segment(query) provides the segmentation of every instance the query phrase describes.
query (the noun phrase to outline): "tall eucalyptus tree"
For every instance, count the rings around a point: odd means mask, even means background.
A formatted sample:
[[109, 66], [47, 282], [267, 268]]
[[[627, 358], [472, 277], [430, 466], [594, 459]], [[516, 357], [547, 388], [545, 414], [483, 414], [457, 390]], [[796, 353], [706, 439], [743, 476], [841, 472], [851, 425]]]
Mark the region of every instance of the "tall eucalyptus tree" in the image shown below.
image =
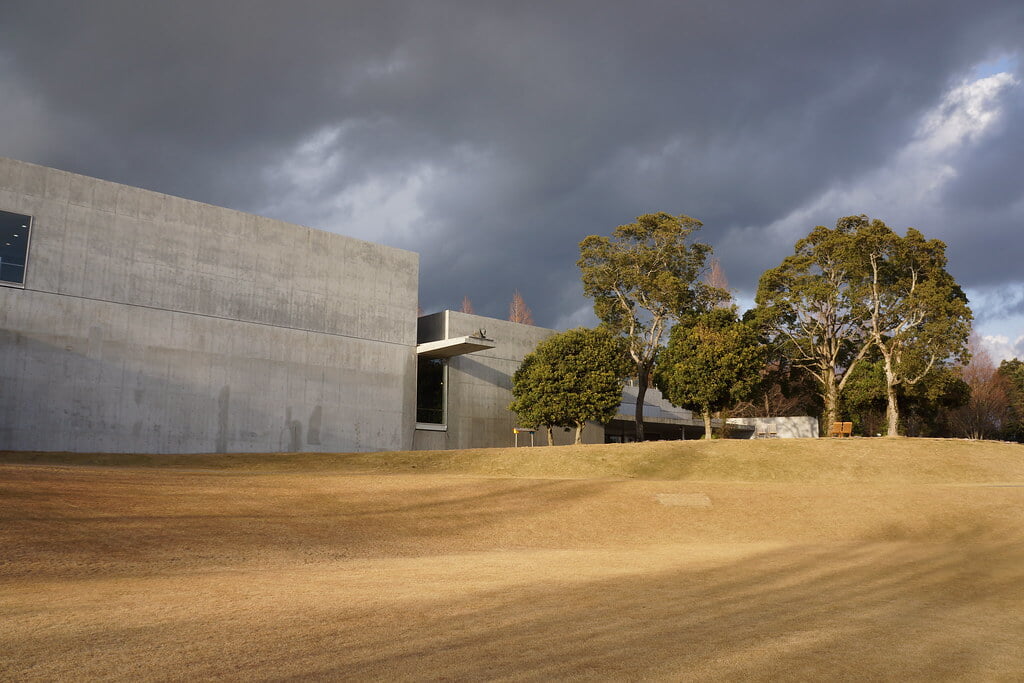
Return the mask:
[[859, 216], [838, 219], [834, 229], [818, 225], [808, 236], [796, 242], [794, 255], [787, 256], [778, 267], [766, 271], [761, 277], [756, 298], [758, 318], [793, 364], [804, 369], [816, 380], [824, 407], [824, 425], [830, 425], [839, 418], [839, 397], [851, 373], [867, 352], [872, 340], [865, 328], [857, 259], [857, 233], [861, 224]]
[[593, 300], [595, 313], [605, 326], [624, 337], [635, 368], [638, 386], [635, 420], [637, 439], [644, 440], [643, 419], [644, 399], [655, 361], [671, 326], [683, 316], [707, 310], [728, 297], [727, 293], [702, 281], [707, 259], [713, 251], [709, 245], [690, 240], [702, 225], [700, 221], [685, 215], [675, 216], [662, 212], [639, 216], [635, 223], [618, 226], [610, 237], [590, 235], [580, 243], [580, 257], [577, 263], [581, 270], [584, 293]]

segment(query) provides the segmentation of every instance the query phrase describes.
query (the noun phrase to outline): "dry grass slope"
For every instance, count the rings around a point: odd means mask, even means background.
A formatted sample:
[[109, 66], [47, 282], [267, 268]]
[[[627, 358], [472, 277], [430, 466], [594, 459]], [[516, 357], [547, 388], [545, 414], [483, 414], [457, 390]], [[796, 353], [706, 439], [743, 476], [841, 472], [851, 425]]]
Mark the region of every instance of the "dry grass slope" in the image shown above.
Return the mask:
[[756, 440], [672, 441], [637, 444], [366, 453], [286, 453], [169, 455], [0, 452], [0, 463], [170, 468], [274, 472], [429, 473], [538, 478], [596, 478], [613, 477], [691, 481], [759, 481], [840, 483], [899, 482], [966, 483], [1024, 481], [1024, 446], [1013, 443], [940, 439], [806, 439], [798, 440]]
[[920, 439], [698, 442], [420, 453], [153, 456], [3, 453], [0, 461], [0, 680], [239, 678], [439, 679], [796, 680], [810, 679], [1007, 680], [1019, 679], [1024, 653], [1024, 446]]

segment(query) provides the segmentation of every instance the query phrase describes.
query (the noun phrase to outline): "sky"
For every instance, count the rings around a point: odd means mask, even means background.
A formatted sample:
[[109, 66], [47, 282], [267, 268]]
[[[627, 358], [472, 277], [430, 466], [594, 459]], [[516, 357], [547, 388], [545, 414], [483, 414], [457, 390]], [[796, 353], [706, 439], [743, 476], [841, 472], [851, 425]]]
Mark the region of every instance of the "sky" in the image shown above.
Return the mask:
[[713, 246], [741, 308], [750, 307], [761, 272], [777, 265], [812, 228], [855, 213], [881, 219], [902, 234], [908, 226], [946, 242], [950, 271], [969, 295], [976, 326], [995, 358], [1024, 357], [1024, 7], [1020, 0], [899, 0], [854, 2], [737, 0], [532, 1], [354, 0], [177, 0], [173, 2], [0, 0], [0, 155], [297, 223], [420, 253], [420, 307], [426, 312], [458, 307], [467, 295], [478, 314], [504, 318], [514, 291], [519, 290], [540, 325], [561, 329], [595, 322], [575, 265], [580, 241], [651, 212], [686, 214], [704, 222], [698, 238]]

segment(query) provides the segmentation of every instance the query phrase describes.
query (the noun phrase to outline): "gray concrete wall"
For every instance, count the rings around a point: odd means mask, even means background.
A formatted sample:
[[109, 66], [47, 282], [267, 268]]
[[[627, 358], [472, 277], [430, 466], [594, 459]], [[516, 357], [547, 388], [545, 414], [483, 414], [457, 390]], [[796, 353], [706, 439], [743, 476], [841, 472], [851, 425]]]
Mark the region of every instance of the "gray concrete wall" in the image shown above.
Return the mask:
[[0, 448], [41, 450], [179, 452], [299, 450], [328, 451], [411, 448], [415, 410], [415, 352], [418, 258], [414, 253], [130, 187], [0, 158], [0, 209], [34, 216], [24, 290], [0, 286]]
[[[415, 447], [421, 450], [510, 446], [514, 444], [513, 428], [518, 426], [515, 414], [506, 408], [511, 401], [512, 376], [525, 355], [533, 351], [539, 342], [556, 332], [555, 330], [451, 311], [426, 316], [424, 329], [430, 330], [428, 336], [443, 334], [445, 339], [475, 334], [482, 328], [486, 330], [487, 336], [495, 341], [495, 348], [455, 357], [449, 360], [448, 377], [448, 419], [446, 431], [416, 430]], [[599, 424], [588, 424], [583, 434], [585, 443], [604, 443], [604, 430]], [[554, 432], [557, 444], [573, 443], [574, 433], [558, 429]], [[536, 445], [546, 445], [546, 434], [537, 432]], [[529, 444], [529, 436], [520, 436], [520, 445]], [[420, 341], [433, 341], [425, 337]]]

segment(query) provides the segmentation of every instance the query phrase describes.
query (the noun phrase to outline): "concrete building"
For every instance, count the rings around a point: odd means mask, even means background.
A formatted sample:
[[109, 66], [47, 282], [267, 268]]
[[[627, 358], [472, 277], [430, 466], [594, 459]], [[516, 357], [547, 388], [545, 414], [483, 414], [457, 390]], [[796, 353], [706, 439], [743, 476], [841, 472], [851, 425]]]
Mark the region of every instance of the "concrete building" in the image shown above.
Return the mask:
[[[172, 452], [351, 451], [502, 446], [512, 444], [515, 415], [509, 411], [511, 377], [522, 358], [553, 330], [447, 311], [417, 320], [418, 255], [334, 234], [12, 160], [0, 158], [0, 229], [8, 246], [0, 252], [0, 449], [90, 452]], [[438, 398], [427, 389], [432, 378], [440, 394], [439, 411], [416, 403]], [[584, 432], [588, 441], [603, 441], [603, 431], [596, 425]], [[499, 341], [479, 340], [481, 328]], [[558, 433], [558, 442], [569, 442], [571, 435]]]
[[[652, 386], [647, 388], [644, 399], [644, 428], [646, 440], [665, 440], [698, 439], [704, 436], [705, 429], [703, 421], [699, 415], [695, 416], [692, 411], [674, 406], [665, 398], [657, 388]], [[638, 388], [630, 382], [623, 390], [623, 401], [616, 416], [605, 428], [605, 441], [619, 443], [636, 441], [635, 412], [638, 395]], [[742, 428], [734, 434], [744, 438], [748, 436], [746, 428]], [[715, 419], [712, 426], [717, 430], [721, 427], [720, 421]]]
[[[0, 449], [85, 452], [342, 451], [412, 448], [414, 430], [418, 254], [251, 215], [7, 159], [0, 159], [0, 216], [5, 216], [6, 243], [24, 238], [22, 263], [2, 270], [0, 292]], [[7, 262], [18, 254], [0, 253]]]
[[[518, 427], [515, 414], [507, 409], [511, 399], [512, 377], [525, 355], [533, 351], [539, 342], [557, 331], [549, 329], [447, 310], [419, 318], [419, 347], [418, 410], [414, 448], [419, 449], [438, 449], [507, 446], [514, 444], [513, 428]], [[604, 443], [605, 436], [603, 426], [589, 423], [583, 433], [584, 443]], [[572, 443], [575, 434], [557, 429], [554, 434], [556, 444]], [[546, 435], [537, 433], [536, 444], [546, 444]], [[529, 444], [529, 436], [524, 436], [520, 444]], [[473, 348], [462, 346], [468, 338]], [[431, 363], [439, 369], [432, 372]]]
[[[0, 157], [0, 450], [179, 453], [200, 452], [349, 451], [469, 448], [513, 445], [516, 417], [509, 409], [512, 376], [524, 356], [554, 330], [448, 311], [417, 318], [419, 255], [334, 234]], [[694, 438], [703, 433], [703, 424], [687, 411], [672, 407], [652, 388], [645, 399], [645, 429], [651, 438]], [[627, 386], [620, 413], [607, 428], [592, 423], [583, 431], [586, 443], [632, 440], [636, 392]], [[556, 429], [556, 443], [570, 443], [574, 434]]]

